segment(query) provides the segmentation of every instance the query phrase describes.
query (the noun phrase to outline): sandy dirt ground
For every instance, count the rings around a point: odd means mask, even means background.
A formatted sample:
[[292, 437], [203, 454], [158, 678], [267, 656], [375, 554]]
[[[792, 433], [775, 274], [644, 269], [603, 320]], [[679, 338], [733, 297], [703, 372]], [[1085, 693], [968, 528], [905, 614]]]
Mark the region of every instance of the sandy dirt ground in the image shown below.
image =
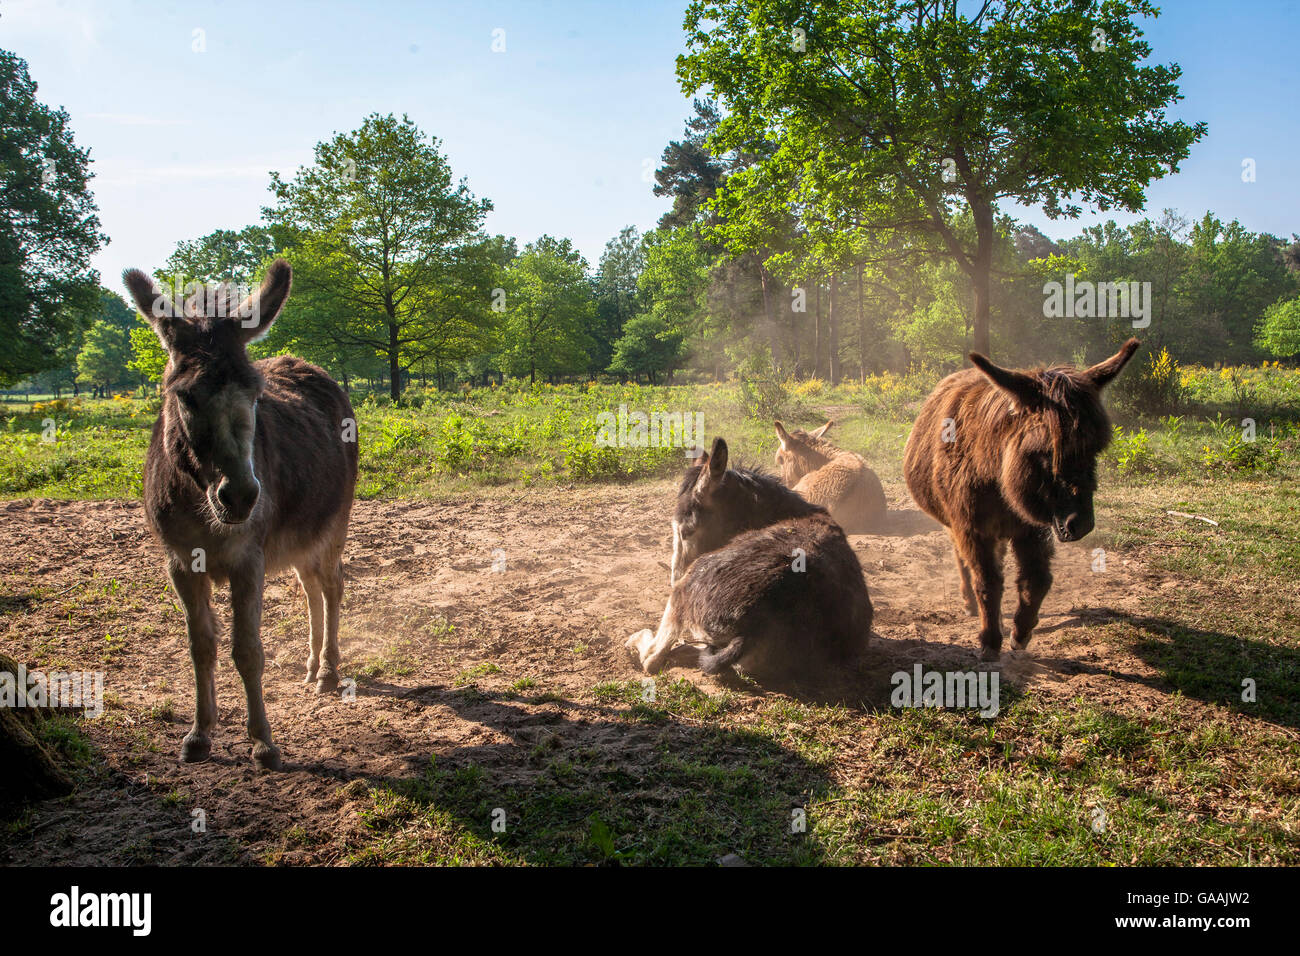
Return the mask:
[[[242, 691], [224, 632], [216, 679], [220, 720], [206, 764], [181, 765], [178, 747], [193, 715], [193, 682], [180, 610], [164, 579], [159, 550], [145, 530], [139, 502], [12, 501], [0, 506], [0, 645], [19, 659], [45, 666], [104, 671], [109, 711], [85, 726], [107, 769], [70, 799], [38, 806], [34, 822], [0, 853], [0, 863], [183, 864], [260, 861], [295, 826], [311, 834], [310, 862], [334, 862], [358, 843], [358, 800], [348, 781], [416, 775], [430, 761], [474, 761], [503, 783], [527, 771], [518, 754], [563, 728], [561, 745], [605, 748], [620, 759], [635, 760], [645, 737], [629, 745], [614, 722], [601, 719], [593, 687], [641, 677], [622, 645], [631, 632], [656, 625], [666, 596], [672, 482], [629, 486], [557, 489], [442, 503], [406, 500], [357, 502], [347, 553], [342, 648], [344, 676], [361, 674], [354, 701], [318, 696], [304, 684], [307, 623], [297, 580], [287, 570], [268, 580], [263, 628], [267, 664], [264, 686], [271, 725], [286, 762], [284, 773], [258, 773], [250, 763]], [[900, 486], [887, 487], [892, 516], [885, 534], [853, 537], [876, 610], [875, 635], [867, 668], [848, 692], [850, 706], [887, 707], [890, 673], [916, 663], [965, 670], [977, 666], [976, 626], [960, 605], [957, 573], [945, 531], [915, 510]], [[1030, 653], [1003, 657], [1003, 680], [1042, 693], [1131, 703], [1158, 679], [1145, 663], [1088, 640], [1088, 623], [1142, 604], [1160, 590], [1184, 585], [1113, 554], [1098, 574], [1088, 541], [1058, 548], [1054, 582]], [[548, 698], [503, 704], [498, 696], [469, 701], [452, 691], [468, 682], [503, 691], [522, 678]], [[196, 840], [190, 826], [192, 807], [203, 808], [209, 833]], [[671, 672], [713, 691], [713, 680], [683, 666]], [[230, 619], [227, 591], [219, 590], [217, 608], [224, 625]], [[1003, 609], [1009, 625], [1014, 586]]]

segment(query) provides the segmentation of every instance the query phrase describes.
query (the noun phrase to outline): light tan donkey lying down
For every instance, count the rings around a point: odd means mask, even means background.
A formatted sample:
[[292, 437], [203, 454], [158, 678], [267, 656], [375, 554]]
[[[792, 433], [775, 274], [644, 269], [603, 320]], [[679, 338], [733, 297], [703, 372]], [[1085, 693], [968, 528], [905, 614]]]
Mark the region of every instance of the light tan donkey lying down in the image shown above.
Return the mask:
[[881, 482], [861, 455], [839, 448], [823, 437], [834, 422], [829, 422], [810, 433], [800, 429], [789, 432], [776, 420], [775, 427], [780, 446], [775, 456], [785, 483], [809, 502], [825, 507], [846, 533], [867, 533], [879, 529], [885, 516], [886, 504]]

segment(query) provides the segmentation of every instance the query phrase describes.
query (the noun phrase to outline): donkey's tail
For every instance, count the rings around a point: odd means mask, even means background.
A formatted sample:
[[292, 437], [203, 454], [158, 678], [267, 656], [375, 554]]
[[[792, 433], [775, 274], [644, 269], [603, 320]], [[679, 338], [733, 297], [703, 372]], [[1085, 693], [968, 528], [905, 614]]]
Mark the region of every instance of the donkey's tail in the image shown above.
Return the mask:
[[716, 674], [732, 666], [742, 655], [745, 648], [745, 637], [741, 635], [735, 637], [720, 650], [715, 653], [708, 650], [700, 650], [699, 665], [702, 671], [707, 674]]

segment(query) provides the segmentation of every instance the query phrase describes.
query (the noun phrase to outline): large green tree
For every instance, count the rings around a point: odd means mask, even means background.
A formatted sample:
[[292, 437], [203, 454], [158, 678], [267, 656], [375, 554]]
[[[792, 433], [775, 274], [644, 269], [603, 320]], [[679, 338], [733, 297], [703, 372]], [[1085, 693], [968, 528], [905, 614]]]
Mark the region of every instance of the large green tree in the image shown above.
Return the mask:
[[75, 146], [66, 111], [51, 109], [36, 99], [37, 89], [22, 58], [0, 49], [0, 375], [0, 386], [6, 386], [29, 374], [58, 366], [64, 359], [60, 348], [86, 326], [78, 324], [94, 306], [98, 278], [89, 261], [107, 239], [100, 231], [95, 203], [89, 188], [89, 151]]
[[513, 374], [528, 376], [534, 383], [539, 373], [555, 375], [581, 370], [588, 365], [588, 355], [592, 342], [586, 331], [595, 312], [593, 288], [587, 273], [587, 262], [568, 240], [544, 236], [526, 246], [507, 271], [505, 290], [504, 333], [505, 358]]
[[[905, 231], [932, 237], [970, 280], [973, 298], [972, 347], [988, 353], [991, 287], [998, 203], [1007, 200], [1042, 208], [1050, 217], [1077, 217], [1084, 202], [1100, 209], [1141, 210], [1148, 182], [1176, 169], [1206, 128], [1166, 118], [1166, 109], [1180, 98], [1178, 65], [1142, 65], [1151, 51], [1134, 19], [1158, 13], [1146, 0], [990, 0], [975, 7], [952, 0], [693, 0], [685, 17], [689, 51], [678, 60], [678, 74], [687, 93], [710, 88], [726, 113], [711, 140], [716, 150], [742, 150], [754, 160], [730, 176], [721, 191], [740, 196], [754, 218], [772, 221], [792, 209], [804, 223], [826, 222], [832, 235], [855, 230]], [[954, 228], [954, 213], [968, 207], [975, 228], [969, 241]]]
[[609, 367], [611, 371], [633, 378], [645, 373], [652, 385], [659, 384], [660, 375], [670, 377], [683, 358], [683, 337], [680, 331], [668, 327], [662, 316], [647, 312], [633, 317], [626, 324], [620, 337], [615, 343], [613, 357]]
[[475, 198], [464, 181], [456, 181], [436, 139], [425, 136], [407, 117], [371, 114], [359, 129], [316, 145], [314, 165], [300, 168], [291, 181], [271, 174], [276, 205], [263, 211], [270, 224], [290, 230], [299, 239], [289, 258], [299, 268], [295, 294], [333, 301], [331, 310], [316, 315], [337, 345], [370, 350], [387, 361], [392, 398], [400, 398], [403, 369], [436, 354], [464, 331], [465, 322], [488, 322], [493, 287], [487, 283], [491, 255], [480, 229], [491, 202]]
[[594, 343], [591, 355], [591, 368], [593, 372], [605, 370], [613, 355], [614, 343], [620, 336], [626, 323], [639, 311], [641, 304], [637, 281], [645, 267], [645, 255], [641, 237], [634, 226], [628, 226], [607, 242], [599, 263], [595, 280], [596, 307], [595, 318], [591, 332]]
[[96, 307], [90, 318], [76, 361], [78, 378], [91, 386], [95, 394], [107, 397], [114, 387], [130, 382], [133, 376], [131, 331], [139, 327], [134, 308], [127, 306], [121, 297], [107, 289], [99, 288]]
[[281, 245], [271, 229], [260, 225], [251, 225], [237, 231], [221, 229], [199, 238], [180, 242], [156, 277], [165, 278], [173, 285], [176, 279], [209, 283], [226, 281], [252, 285], [268, 260], [274, 258]]

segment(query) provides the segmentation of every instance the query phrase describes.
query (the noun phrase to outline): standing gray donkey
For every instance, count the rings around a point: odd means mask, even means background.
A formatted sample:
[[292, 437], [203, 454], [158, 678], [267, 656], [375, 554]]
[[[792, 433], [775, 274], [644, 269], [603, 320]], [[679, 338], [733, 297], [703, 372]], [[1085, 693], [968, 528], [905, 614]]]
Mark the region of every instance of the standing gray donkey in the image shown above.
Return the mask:
[[165, 548], [170, 581], [183, 604], [196, 682], [195, 722], [184, 740], [180, 759], [189, 763], [208, 759], [217, 718], [215, 698], [216, 630], [210, 599], [213, 583], [231, 583], [232, 655], [245, 687], [253, 761], [261, 769], [280, 770], [282, 756], [272, 740], [262, 695], [264, 655], [260, 634], [265, 573], [293, 566], [307, 596], [311, 635], [306, 680], [324, 695], [338, 689], [338, 625], [343, 586], [342, 556], [355, 488], [358, 457], [355, 417], [346, 393], [322, 369], [287, 355], [250, 363], [245, 346], [266, 333], [288, 299], [293, 273], [282, 258], [270, 265], [259, 291], [238, 302], [229, 286], [204, 287], [178, 308], [143, 271], [127, 270], [122, 279], [168, 353], [162, 404], [146, 459], [143, 487], [147, 523]]

